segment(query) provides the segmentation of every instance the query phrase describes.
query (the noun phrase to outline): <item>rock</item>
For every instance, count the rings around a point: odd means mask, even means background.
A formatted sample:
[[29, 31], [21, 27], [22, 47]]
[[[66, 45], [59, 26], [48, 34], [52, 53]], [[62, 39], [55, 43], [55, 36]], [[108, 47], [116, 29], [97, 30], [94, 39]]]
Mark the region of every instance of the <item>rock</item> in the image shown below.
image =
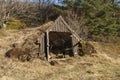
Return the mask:
[[17, 58], [23, 62], [28, 61], [32, 61], [32, 58], [30, 54], [25, 54], [20, 56]]
[[56, 61], [52, 61], [49, 63], [53, 66], [58, 66], [58, 62]]

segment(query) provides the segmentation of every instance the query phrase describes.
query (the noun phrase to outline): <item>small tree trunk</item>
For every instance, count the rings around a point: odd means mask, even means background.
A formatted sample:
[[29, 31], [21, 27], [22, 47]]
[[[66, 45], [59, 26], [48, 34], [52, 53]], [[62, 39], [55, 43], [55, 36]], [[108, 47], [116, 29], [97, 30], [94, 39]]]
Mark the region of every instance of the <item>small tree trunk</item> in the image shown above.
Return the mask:
[[5, 20], [2, 24], [2, 28], [6, 29], [5, 28], [7, 27], [7, 22]]

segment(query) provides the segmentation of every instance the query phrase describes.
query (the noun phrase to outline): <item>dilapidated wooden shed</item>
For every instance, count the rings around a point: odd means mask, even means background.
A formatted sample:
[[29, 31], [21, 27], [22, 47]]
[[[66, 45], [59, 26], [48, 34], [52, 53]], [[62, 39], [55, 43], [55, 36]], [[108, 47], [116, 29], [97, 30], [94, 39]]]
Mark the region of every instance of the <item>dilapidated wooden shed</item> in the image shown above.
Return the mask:
[[62, 16], [59, 17], [50, 25], [43, 29], [41, 27], [42, 34], [40, 36], [40, 44], [41, 44], [40, 48], [40, 52], [41, 54], [45, 54], [48, 61], [50, 58], [50, 52], [55, 51], [66, 51], [64, 50], [68, 51], [66, 50], [70, 51], [67, 53], [71, 56], [75, 56], [73, 55], [78, 54], [78, 44], [81, 40], [77, 33], [69, 26], [71, 25], [68, 25], [62, 17]]

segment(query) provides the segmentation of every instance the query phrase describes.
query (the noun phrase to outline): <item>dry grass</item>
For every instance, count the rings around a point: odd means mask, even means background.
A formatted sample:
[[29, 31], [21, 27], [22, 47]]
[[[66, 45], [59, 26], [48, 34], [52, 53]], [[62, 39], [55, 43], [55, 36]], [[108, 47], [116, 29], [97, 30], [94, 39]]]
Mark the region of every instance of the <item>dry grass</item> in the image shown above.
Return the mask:
[[[0, 47], [1, 45], [0, 52], [0, 80], [120, 80], [120, 45], [116, 44], [110, 44], [91, 42], [95, 47], [98, 53], [90, 55], [86, 55], [82, 57], [79, 56], [75, 57], [71, 57], [64, 61], [58, 61], [57, 60], [58, 64], [57, 66], [51, 66], [49, 62], [40, 60], [41, 59], [36, 59], [31, 62], [26, 62], [14, 61], [11, 59], [5, 58], [2, 52], [6, 52], [4, 51], [9, 49], [6, 48], [10, 48], [8, 46], [14, 41], [18, 41], [16, 40], [19, 36], [21, 38], [18, 40], [23, 40], [24, 37], [22, 32], [14, 31], [14, 32], [12, 31], [10, 35], [10, 36], [4, 38], [0, 38], [2, 42], [0, 42]], [[30, 33], [28, 36], [33, 33]], [[20, 36], [17, 35], [19, 34]]]
[[3, 37], [7, 35], [5, 31], [4, 30], [0, 30], [0, 37]]
[[[6, 58], [2, 61], [0, 61], [0, 74], [1, 72], [0, 77], [1, 77], [0, 80], [3, 80], [3, 78], [10, 78], [12, 80], [120, 80], [120, 65], [119, 61], [118, 61], [112, 57], [108, 56], [107, 54], [102, 52], [101, 54], [97, 53], [97, 54], [90, 55], [86, 55], [82, 57], [70, 58], [64, 61], [58, 61], [58, 65], [56, 66], [52, 66], [46, 61], [42, 61], [38, 59], [33, 60], [35, 61], [29, 62], [23, 62], [25, 63], [20, 62], [16, 61], [18, 62], [13, 61], [10, 59], [6, 59]], [[118, 55], [117, 52], [116, 55]]]

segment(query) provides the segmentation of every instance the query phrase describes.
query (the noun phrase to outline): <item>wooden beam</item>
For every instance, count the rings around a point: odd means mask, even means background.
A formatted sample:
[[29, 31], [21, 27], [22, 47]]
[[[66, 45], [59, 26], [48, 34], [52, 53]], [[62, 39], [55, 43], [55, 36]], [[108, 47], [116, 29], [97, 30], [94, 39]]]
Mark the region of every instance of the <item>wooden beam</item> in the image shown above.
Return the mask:
[[48, 62], [50, 57], [49, 54], [49, 32], [47, 30], [46, 34], [47, 40], [47, 60]]
[[77, 39], [79, 40], [77, 41], [83, 41], [75, 31], [70, 27], [62, 17], [61, 15], [59, 18], [60, 19], [61, 19], [66, 26], [72, 33], [76, 38]]
[[58, 61], [62, 61], [67, 60], [66, 58], [63, 58], [59, 59], [51, 59], [51, 61], [54, 60]]

